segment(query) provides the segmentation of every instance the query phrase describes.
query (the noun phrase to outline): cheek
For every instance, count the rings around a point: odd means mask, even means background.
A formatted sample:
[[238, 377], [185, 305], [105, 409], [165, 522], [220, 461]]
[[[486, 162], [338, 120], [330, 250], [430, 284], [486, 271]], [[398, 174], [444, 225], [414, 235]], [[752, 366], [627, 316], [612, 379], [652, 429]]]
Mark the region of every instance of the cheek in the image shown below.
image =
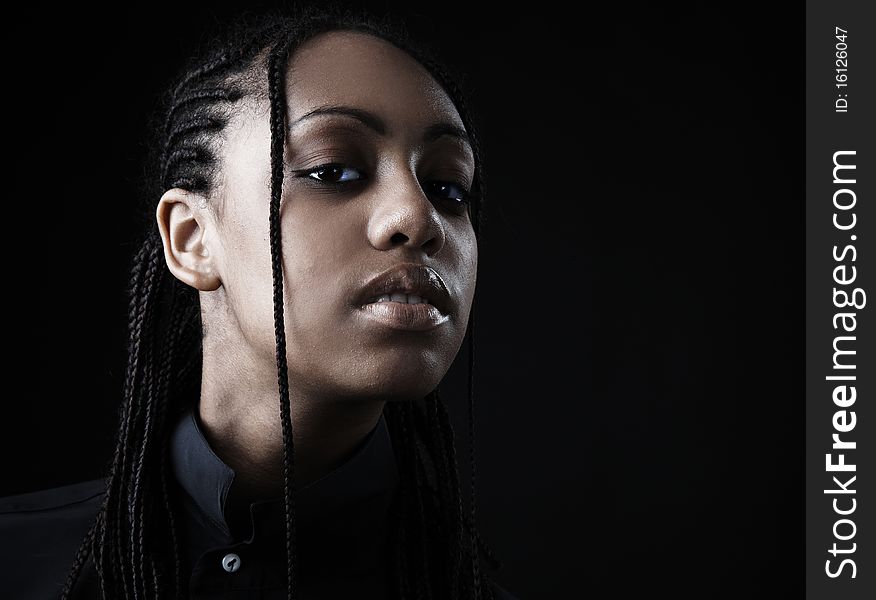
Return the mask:
[[452, 255], [453, 285], [457, 287], [450, 292], [456, 293], [461, 300], [459, 320], [466, 324], [475, 293], [478, 263], [478, 248], [476, 239], [470, 225], [459, 228], [448, 235], [455, 235], [457, 241], [448, 252]]
[[332, 228], [330, 219], [323, 215], [311, 215], [306, 210], [287, 216], [283, 224], [284, 290], [286, 310], [287, 345], [292, 349], [296, 347], [314, 349], [318, 347], [330, 348], [334, 345], [346, 313], [349, 313], [350, 289], [356, 285], [351, 279], [356, 275], [357, 259], [361, 262], [361, 248], [357, 249], [353, 244], [354, 236], [343, 231], [339, 224]]
[[275, 355], [275, 341], [273, 323], [273, 293], [270, 251], [267, 242], [257, 239], [252, 243], [240, 244], [236, 253], [227, 262], [225, 271], [231, 275], [227, 287], [229, 310], [228, 320], [233, 320], [248, 344], [266, 357]]
[[478, 250], [476, 240], [472, 237], [471, 243], [466, 253], [466, 258], [464, 264], [466, 265], [467, 279], [471, 294], [474, 294], [476, 284], [478, 264]]

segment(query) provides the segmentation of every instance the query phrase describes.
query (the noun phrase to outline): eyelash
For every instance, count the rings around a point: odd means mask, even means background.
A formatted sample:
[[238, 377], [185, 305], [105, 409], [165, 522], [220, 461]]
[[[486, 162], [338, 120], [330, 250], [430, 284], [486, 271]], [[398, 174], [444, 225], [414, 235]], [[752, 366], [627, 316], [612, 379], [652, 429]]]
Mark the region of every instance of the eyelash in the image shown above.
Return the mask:
[[[330, 187], [340, 190], [349, 185], [369, 179], [358, 170], [340, 163], [326, 163], [309, 169], [297, 170], [293, 172], [295, 176], [305, 178], [316, 182], [321, 185]], [[455, 204], [464, 206], [469, 204], [472, 199], [472, 194], [466, 190], [464, 184], [458, 181], [451, 181], [434, 180], [426, 182], [426, 186], [452, 186], [458, 188], [460, 193], [459, 196], [442, 197], [443, 200], [457, 200]], [[311, 176], [321, 171], [330, 169], [332, 168], [338, 168], [342, 170], [351, 170], [355, 171], [361, 175], [361, 177], [345, 181], [324, 181]], [[430, 190], [425, 190], [428, 194]]]

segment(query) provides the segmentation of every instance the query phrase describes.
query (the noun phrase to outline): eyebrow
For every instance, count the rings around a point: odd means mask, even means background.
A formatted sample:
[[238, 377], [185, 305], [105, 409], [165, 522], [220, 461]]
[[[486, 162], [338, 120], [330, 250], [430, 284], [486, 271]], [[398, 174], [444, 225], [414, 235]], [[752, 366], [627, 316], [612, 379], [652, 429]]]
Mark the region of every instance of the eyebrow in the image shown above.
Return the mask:
[[[350, 117], [359, 121], [380, 135], [385, 136], [387, 131], [386, 123], [378, 116], [366, 110], [348, 106], [336, 105], [326, 105], [314, 109], [306, 113], [290, 124], [290, 130], [294, 129], [297, 125], [306, 120], [314, 117], [326, 115], [340, 115]], [[457, 139], [472, 147], [472, 142], [467, 132], [462, 128], [451, 123], [442, 122], [429, 125], [424, 132], [423, 141], [432, 142], [443, 136], [449, 136]]]

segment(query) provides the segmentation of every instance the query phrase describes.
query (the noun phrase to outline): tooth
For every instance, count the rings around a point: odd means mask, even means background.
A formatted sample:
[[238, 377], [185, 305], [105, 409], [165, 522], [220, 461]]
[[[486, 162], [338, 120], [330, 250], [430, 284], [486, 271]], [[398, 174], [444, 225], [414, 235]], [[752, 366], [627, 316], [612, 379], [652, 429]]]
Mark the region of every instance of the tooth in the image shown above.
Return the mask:
[[423, 300], [420, 296], [412, 294], [410, 296], [409, 294], [408, 302], [411, 304], [418, 304], [423, 302]]
[[402, 293], [393, 293], [391, 296], [391, 301], [403, 303], [407, 303], [407, 295]]
[[384, 295], [378, 297], [376, 301], [377, 302], [389, 302], [391, 299], [389, 295], [388, 294], [384, 294]]

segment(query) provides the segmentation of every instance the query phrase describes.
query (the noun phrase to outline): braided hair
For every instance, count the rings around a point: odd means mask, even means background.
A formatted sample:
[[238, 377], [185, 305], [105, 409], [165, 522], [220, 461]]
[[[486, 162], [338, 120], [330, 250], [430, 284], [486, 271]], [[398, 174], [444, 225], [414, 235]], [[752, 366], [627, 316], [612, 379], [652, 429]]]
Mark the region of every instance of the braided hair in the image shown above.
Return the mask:
[[[286, 131], [285, 74], [294, 49], [316, 34], [340, 29], [364, 32], [391, 42], [419, 61], [444, 89], [459, 112], [472, 143], [476, 167], [468, 212], [477, 238], [482, 225], [484, 177], [476, 131], [460, 89], [451, 75], [426, 51], [412, 44], [402, 23], [336, 6], [298, 7], [294, 13], [244, 17], [213, 41], [192, 61], [168, 90], [149, 130], [155, 134], [144, 182], [143, 233], [131, 266], [128, 319], [128, 355], [115, 449], [107, 467], [106, 490], [101, 506], [77, 552], [62, 593], [62, 600], [74, 597], [85, 564], [93, 561], [103, 599], [184, 598], [185, 553], [168, 461], [170, 427], [199, 394], [203, 334], [197, 291], [174, 277], [167, 268], [150, 198], [176, 187], [207, 196], [214, 187], [220, 164], [222, 133], [237, 102], [256, 94], [270, 104], [270, 240], [280, 420], [284, 447], [283, 467], [288, 599], [296, 598], [296, 545], [294, 498], [294, 453], [285, 344], [279, 210], [283, 179], [283, 154]], [[494, 570], [502, 566], [476, 529], [474, 397], [474, 310], [468, 321], [468, 406], [470, 469], [470, 507], [463, 507], [454, 434], [448, 410], [437, 388], [421, 399], [389, 403], [383, 408], [399, 469], [399, 489], [391, 504], [391, 561], [398, 598], [492, 600], [492, 584], [481, 568], [482, 555]]]

